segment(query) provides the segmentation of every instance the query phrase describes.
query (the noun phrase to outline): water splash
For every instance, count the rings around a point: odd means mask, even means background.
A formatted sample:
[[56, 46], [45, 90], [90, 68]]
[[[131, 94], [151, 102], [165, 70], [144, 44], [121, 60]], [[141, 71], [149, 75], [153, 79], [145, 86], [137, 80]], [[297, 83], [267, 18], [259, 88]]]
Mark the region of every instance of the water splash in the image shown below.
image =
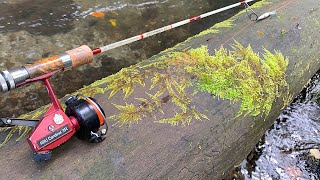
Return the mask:
[[265, 135], [263, 143], [256, 147], [256, 152], [259, 152], [259, 158], [255, 161], [253, 166], [254, 170], [252, 172], [248, 166], [248, 159], [242, 163], [242, 172], [246, 179], [320, 179], [320, 161], [311, 156], [310, 149], [316, 149], [320, 147], [320, 115], [319, 96], [320, 92], [319, 75], [317, 75], [292, 104], [282, 113], [269, 131]]
[[[153, 5], [161, 3], [165, 3], [169, 0], [165, 0], [163, 1], [149, 1], [141, 3], [134, 3], [136, 4], [129, 3], [125, 3], [117, 2], [110, 6], [104, 7], [101, 8], [102, 5], [95, 6], [95, 10], [94, 8], [90, 8], [86, 10], [81, 11], [77, 11], [72, 14], [73, 17], [80, 17], [85, 18], [93, 12], [106, 12], [119, 10], [128, 7], [142, 7], [150, 5]], [[78, 10], [79, 9], [82, 7], [78, 6]]]

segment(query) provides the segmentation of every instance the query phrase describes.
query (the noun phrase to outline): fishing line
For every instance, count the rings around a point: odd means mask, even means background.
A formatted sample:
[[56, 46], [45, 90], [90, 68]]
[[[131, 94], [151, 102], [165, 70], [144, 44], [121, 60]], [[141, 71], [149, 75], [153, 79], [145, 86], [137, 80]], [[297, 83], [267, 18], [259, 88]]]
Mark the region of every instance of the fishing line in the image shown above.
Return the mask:
[[[258, 17], [254, 22], [250, 22], [243, 28], [237, 32], [229, 38], [223, 43], [220, 45], [223, 46], [227, 43], [232, 39], [233, 39], [243, 32], [245, 30], [250, 26], [256, 22], [257, 21], [259, 21], [259, 17], [260, 17], [264, 16], [268, 13], [269, 13], [269, 17], [272, 14], [276, 13], [275, 12], [280, 10], [287, 6], [295, 1], [296, 0], [291, 0], [291, 1], [283, 3], [283, 5], [281, 5], [277, 8], [272, 10], [271, 12], [270, 10], [272, 9], [270, 8], [269, 10], [270, 12], [269, 12], [266, 13], [260, 16], [256, 16]], [[247, 13], [249, 18], [251, 21], [249, 14]], [[256, 14], [251, 8], [249, 8], [253, 11], [252, 12]], [[247, 10], [246, 8], [246, 13], [247, 11]]]
[[[247, 3], [244, 4], [245, 8], [245, 9], [249, 19], [252, 21], [257, 21], [259, 17]], [[250, 14], [248, 11], [249, 9], [251, 12]]]

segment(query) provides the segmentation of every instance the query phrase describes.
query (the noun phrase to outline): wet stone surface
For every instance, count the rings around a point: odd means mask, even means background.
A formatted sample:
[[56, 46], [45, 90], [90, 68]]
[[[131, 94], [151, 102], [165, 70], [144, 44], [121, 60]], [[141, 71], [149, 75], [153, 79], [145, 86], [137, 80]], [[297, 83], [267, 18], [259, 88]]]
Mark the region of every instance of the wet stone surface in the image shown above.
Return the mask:
[[[50, 36], [59, 33], [65, 33], [71, 30], [74, 20], [73, 15], [77, 10], [78, 8], [71, 0], [41, 1], [26, 0], [18, 3], [6, 3], [2, 2], [0, 5], [1, 6], [0, 11], [1, 16], [0, 19], [0, 33], [21, 31], [24, 30], [31, 34], [37, 35], [41, 35]], [[59, 4], [59, 6], [56, 5]]]
[[[170, 0], [149, 1], [145, 0], [124, 0], [118, 1], [112, 0], [108, 1], [102, 0], [88, 1], [76, 0], [72, 1], [66, 0], [49, 0], [45, 1], [35, 0], [0, 0], [0, 70], [4, 70], [34, 62], [36, 60], [50, 56], [60, 54], [65, 51], [85, 44], [92, 48], [98, 47], [108, 44], [148, 31], [228, 5], [237, 2], [236, 0], [226, 2], [222, 0], [182, 0], [178, 1]], [[95, 61], [89, 65], [81, 67], [72, 71], [58, 74], [51, 80], [57, 95], [61, 97], [97, 80], [117, 72], [123, 67], [127, 67], [150, 57], [196, 34], [218, 22], [230, 17], [242, 8], [232, 10], [156, 36], [111, 51], [100, 56], [95, 57]], [[45, 88], [39, 82], [0, 95], [0, 117], [15, 117], [49, 103]], [[93, 17], [94, 11], [99, 13]]]

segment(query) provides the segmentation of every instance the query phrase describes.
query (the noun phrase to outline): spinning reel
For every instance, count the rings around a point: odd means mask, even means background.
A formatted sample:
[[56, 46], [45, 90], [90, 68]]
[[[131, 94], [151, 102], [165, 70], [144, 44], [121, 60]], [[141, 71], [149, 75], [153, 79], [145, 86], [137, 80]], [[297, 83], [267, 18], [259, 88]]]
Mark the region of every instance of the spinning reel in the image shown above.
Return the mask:
[[51, 160], [51, 151], [71, 138], [75, 133], [78, 138], [86, 140], [93, 143], [98, 143], [104, 141], [108, 128], [106, 121], [105, 114], [98, 102], [93, 98], [82, 95], [71, 96], [65, 103], [66, 107], [65, 111], [63, 110], [61, 105], [54, 92], [49, 80], [52, 75], [62, 70], [68, 69], [92, 62], [92, 52], [90, 48], [86, 46], [81, 46], [81, 47], [68, 51], [60, 56], [55, 56], [37, 61], [32, 65], [24, 66], [0, 72], [0, 91], [5, 92], [21, 86], [35, 82], [42, 81], [47, 88], [50, 99], [52, 103], [49, 109], [40, 120], [34, 120], [7, 118], [0, 118], [0, 126], [11, 126], [15, 125], [26, 126], [32, 126], [34, 128], [28, 138], [28, 142], [34, 152], [34, 157], [35, 161]]
[[71, 96], [65, 103], [67, 107], [65, 111], [66, 115], [70, 117], [70, 116], [75, 117], [78, 121], [79, 129], [76, 133], [76, 135], [79, 139], [88, 140], [93, 143], [97, 143], [103, 141], [107, 132], [108, 128], [106, 121], [105, 114], [103, 110], [97, 101], [94, 98], [88, 97], [80, 94], [75, 96]]
[[51, 151], [55, 148], [68, 140], [75, 134], [79, 138], [94, 143], [102, 142], [105, 138], [108, 128], [106, 121], [105, 114], [98, 102], [93, 98], [82, 95], [71, 96], [65, 103], [66, 105], [65, 113], [63, 110], [53, 91], [48, 79], [53, 74], [49, 74], [35, 81], [42, 80], [44, 82], [52, 102], [51, 106], [40, 121], [34, 120], [1, 118], [2, 123], [6, 126], [18, 125], [31, 126], [35, 127], [29, 136], [28, 141], [31, 147], [34, 151], [34, 157], [35, 161], [51, 160]]

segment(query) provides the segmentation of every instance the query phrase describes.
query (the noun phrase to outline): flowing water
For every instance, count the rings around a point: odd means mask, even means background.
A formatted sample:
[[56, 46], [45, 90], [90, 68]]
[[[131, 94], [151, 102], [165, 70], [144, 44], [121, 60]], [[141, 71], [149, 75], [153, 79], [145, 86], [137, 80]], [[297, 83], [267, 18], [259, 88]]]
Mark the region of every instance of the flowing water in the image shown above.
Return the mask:
[[242, 164], [241, 171], [245, 179], [261, 180], [259, 179], [268, 180], [279, 179], [290, 180], [294, 179], [305, 180], [320, 180], [320, 153], [318, 150], [320, 146], [320, 75], [319, 73], [314, 76], [310, 83], [300, 94], [289, 107], [284, 110], [274, 124], [268, 131], [257, 145], [255, 149]]
[[[92, 0], [88, 1], [76, 0], [0, 0], [0, 70], [23, 65], [45, 57], [60, 54], [67, 50], [86, 44], [92, 48], [99, 47], [111, 43], [148, 31], [188, 18], [237, 2], [237, 0], [226, 1], [222, 0], [110, 0]], [[129, 66], [160, 52], [211, 26], [215, 23], [226, 19], [244, 7], [233, 9], [180, 28], [110, 51], [95, 58], [94, 63], [72, 71], [58, 74], [52, 80], [57, 95], [61, 97], [97, 80], [117, 72], [122, 68]], [[38, 83], [17, 89], [5, 94], [0, 94], [0, 117], [8, 117], [17, 116], [35, 109], [49, 102], [45, 88]]]

